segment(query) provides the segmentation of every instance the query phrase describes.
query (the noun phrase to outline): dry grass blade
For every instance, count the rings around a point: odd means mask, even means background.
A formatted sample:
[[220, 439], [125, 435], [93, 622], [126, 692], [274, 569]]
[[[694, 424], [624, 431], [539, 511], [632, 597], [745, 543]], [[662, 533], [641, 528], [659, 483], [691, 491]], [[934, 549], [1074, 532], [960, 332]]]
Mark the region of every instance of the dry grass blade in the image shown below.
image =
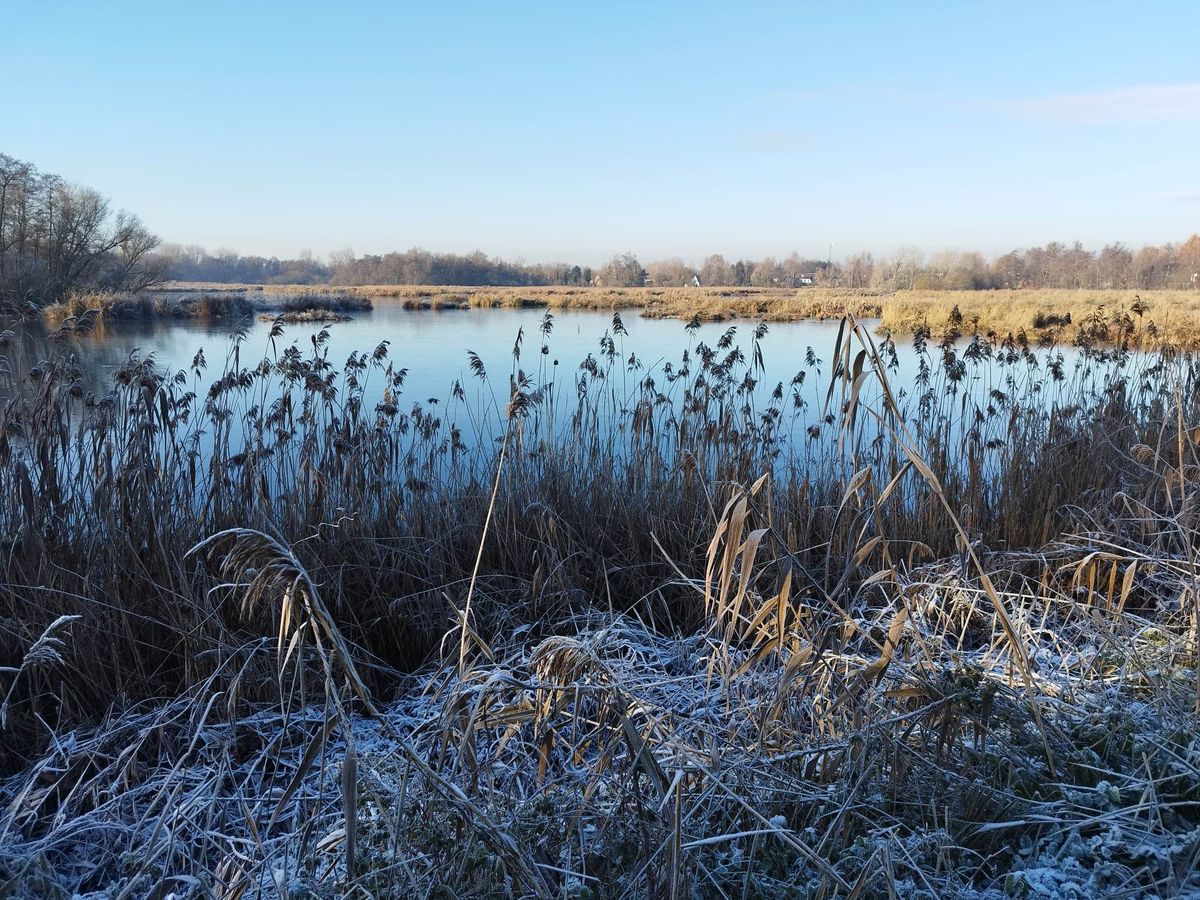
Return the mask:
[[982, 586], [997, 615], [1016, 665], [1024, 681], [1029, 697], [1029, 708], [1040, 733], [1047, 760], [1053, 774], [1054, 760], [1039, 707], [1034, 699], [1034, 674], [1023, 639], [1019, 634], [1005, 603], [995, 588], [970, 539], [949, 502], [941, 483], [937, 476], [912, 445], [912, 439], [888, 381], [887, 375], [873, 341], [868, 333], [855, 323], [852, 330], [864, 345], [864, 352], [869, 350], [872, 364], [887, 399], [885, 410], [887, 415], [875, 414], [882, 426], [893, 429], [888, 420], [899, 422], [898, 434], [893, 428], [898, 445], [936, 495], [959, 540], [962, 550], [970, 559], [977, 572]]
[[269, 357], [243, 365], [244, 340], [211, 372], [201, 355], [179, 376], [136, 354], [120, 364], [108, 391], [89, 393], [73, 355], [80, 313], [47, 359], [25, 360], [21, 335], [3, 350], [6, 398], [0, 409], [0, 713], [0, 890], [19, 896], [325, 896], [591, 896], [976, 895], [1030, 892], [1052, 873], [1061, 894], [1187, 895], [1200, 889], [1196, 780], [1200, 517], [1200, 362], [1183, 353], [1135, 354], [1095, 323], [1081, 346], [1039, 345], [1037, 337], [915, 334], [910, 352], [843, 321], [830, 368], [812, 350], [791, 382], [774, 379], [761, 329], [689, 327], [679, 364], [650, 366], [617, 345], [634, 337], [615, 319], [595, 354], [567, 378], [551, 365], [548, 318], [533, 373], [515, 348], [508, 405], [493, 397], [480, 360], [478, 398], [456, 383], [444, 403], [406, 398], [405, 372], [381, 345], [334, 368], [325, 331], [300, 349], [271, 327]]

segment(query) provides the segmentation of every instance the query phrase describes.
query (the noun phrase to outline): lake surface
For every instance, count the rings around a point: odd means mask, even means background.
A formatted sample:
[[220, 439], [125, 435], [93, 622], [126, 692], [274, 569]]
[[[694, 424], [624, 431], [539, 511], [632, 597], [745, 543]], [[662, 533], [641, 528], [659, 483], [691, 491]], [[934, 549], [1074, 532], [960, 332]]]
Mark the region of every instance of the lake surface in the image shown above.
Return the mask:
[[[468, 352], [478, 354], [494, 382], [507, 392], [507, 377], [513, 366], [513, 346], [523, 331], [521, 368], [535, 375], [543, 365], [558, 371], [558, 379], [571, 377], [588, 354], [599, 356], [602, 336], [613, 333], [613, 313], [587, 310], [553, 310], [553, 330], [545, 340], [539, 330], [545, 311], [541, 309], [474, 308], [462, 310], [417, 310], [403, 308], [398, 300], [374, 299], [373, 311], [354, 314], [350, 322], [287, 324], [283, 337], [271, 342], [271, 321], [218, 322], [193, 320], [117, 321], [100, 322], [93, 333], [76, 342], [87, 388], [102, 391], [111, 381], [112, 373], [134, 353], [152, 355], [165, 371], [188, 370], [197, 351], [203, 349], [210, 374], [220, 373], [233, 349], [235, 334], [241, 333], [240, 363], [247, 366], [294, 343], [304, 352], [311, 350], [311, 341], [323, 328], [328, 334], [328, 358], [338, 368], [352, 352], [370, 352], [383, 341], [389, 341], [389, 358], [409, 371], [404, 392], [410, 400], [445, 399], [456, 380], [468, 387], [473, 381]], [[617, 353], [624, 362], [634, 353], [642, 366], [641, 375], [661, 370], [666, 361], [677, 367], [685, 349], [702, 341], [714, 346], [730, 326], [737, 329], [735, 342], [750, 359], [754, 321], [706, 323], [692, 336], [681, 321], [642, 318], [636, 310], [623, 310], [620, 317], [628, 335], [615, 337]], [[772, 323], [762, 343], [766, 382], [788, 381], [804, 364], [808, 347], [824, 362], [831, 356], [838, 329], [838, 322]], [[18, 334], [17, 361], [30, 366], [51, 351], [44, 329], [35, 326]], [[539, 352], [544, 340], [550, 353]], [[639, 379], [631, 374], [630, 386]]]
[[[370, 352], [382, 341], [389, 341], [389, 357], [408, 370], [406, 394], [413, 398], [445, 397], [457, 378], [465, 385], [473, 381], [467, 352], [477, 353], [494, 379], [504, 382], [512, 367], [512, 347], [523, 330], [521, 366], [528, 372], [557, 359], [560, 373], [573, 373], [588, 354], [600, 354], [600, 338], [613, 330], [612, 312], [554, 310], [548, 360], [540, 360], [542, 336], [538, 330], [545, 312], [539, 308], [474, 308], [467, 310], [408, 310], [398, 300], [374, 299], [372, 312], [355, 313], [349, 323], [289, 323], [274, 350], [294, 343], [306, 351], [319, 331], [329, 330], [329, 360], [339, 367], [351, 352]], [[167, 372], [188, 369], [197, 350], [203, 349], [211, 372], [221, 372], [237, 331], [241, 333], [241, 365], [248, 365], [272, 353], [271, 322], [208, 322], [188, 319], [120, 320], [98, 324], [95, 331], [77, 342], [88, 388], [101, 388], [132, 353], [151, 354]], [[678, 319], [643, 319], [636, 310], [623, 310], [621, 318], [628, 335], [616, 337], [618, 354], [626, 361], [634, 353], [648, 372], [669, 361], [677, 366], [684, 349], [701, 340], [714, 345], [731, 325], [737, 327], [737, 344], [748, 354], [755, 322], [707, 323], [692, 338]], [[804, 365], [805, 348], [812, 347], [820, 358], [829, 359], [838, 329], [837, 322], [772, 323], [762, 345], [769, 379], [788, 380]], [[42, 329], [32, 329], [24, 337], [23, 359], [31, 364], [50, 352]]]
[[[255, 319], [232, 322], [177, 320], [100, 322], [93, 333], [73, 339], [86, 390], [100, 394], [111, 386], [113, 373], [134, 354], [149, 355], [167, 372], [188, 370], [201, 350], [208, 364], [197, 379], [189, 373], [188, 382], [202, 398], [208, 382], [220, 375], [235, 358], [240, 366], [252, 367], [265, 357], [275, 359], [292, 343], [305, 355], [312, 353], [314, 337], [325, 330], [328, 361], [339, 371], [351, 353], [368, 353], [388, 341], [388, 359], [407, 371], [400, 406], [437, 403], [440, 410], [501, 410], [509, 398], [509, 376], [519, 366], [537, 385], [552, 383], [557, 397], [573, 397], [582, 362], [590, 355], [603, 363], [605, 335], [613, 338], [611, 370], [606, 385], [619, 406], [632, 406], [644, 378], [654, 378], [657, 390], [668, 392], [668, 365], [678, 371], [685, 351], [694, 359], [698, 345], [723, 346], [719, 358], [739, 347], [759, 386], [754, 390], [755, 407], [765, 407], [777, 385], [781, 385], [787, 432], [798, 440], [824, 413], [839, 321], [770, 323], [755, 355], [755, 321], [711, 322], [690, 331], [681, 320], [642, 318], [635, 309], [621, 312], [624, 334], [615, 333], [612, 312], [553, 309], [553, 331], [543, 336], [544, 309], [417, 310], [404, 308], [398, 299], [375, 299], [373, 311], [354, 314], [350, 322], [288, 324], [281, 337], [271, 338], [272, 322]], [[954, 429], [992, 401], [998, 388], [1011, 395], [1036, 396], [1045, 409], [1079, 400], [1083, 382], [1091, 392], [1102, 391], [1114, 367], [1089, 361], [1072, 348], [1037, 351], [1003, 365], [986, 358], [971, 359], [953, 383], [947, 382], [939, 349], [931, 345], [924, 361], [935, 369], [932, 384], [920, 382], [922, 360], [909, 338], [897, 339], [890, 378], [894, 390], [912, 404], [919, 395], [945, 406], [942, 417]], [[16, 377], [52, 351], [43, 326], [20, 326], [4, 351]], [[490, 375], [487, 383], [474, 376], [469, 353], [476, 354]], [[867, 404], [878, 404], [878, 384], [866, 384], [860, 399]], [[1063, 380], [1045, 377], [1056, 358], [1065, 370]], [[363, 397], [372, 404], [382, 396], [382, 378]], [[449, 403], [456, 383], [463, 385], [459, 404]], [[520, 361], [514, 361], [513, 349], [519, 333], [522, 337]], [[965, 338], [955, 347], [958, 359], [968, 356]], [[761, 371], [751, 369], [754, 359], [761, 358]]]

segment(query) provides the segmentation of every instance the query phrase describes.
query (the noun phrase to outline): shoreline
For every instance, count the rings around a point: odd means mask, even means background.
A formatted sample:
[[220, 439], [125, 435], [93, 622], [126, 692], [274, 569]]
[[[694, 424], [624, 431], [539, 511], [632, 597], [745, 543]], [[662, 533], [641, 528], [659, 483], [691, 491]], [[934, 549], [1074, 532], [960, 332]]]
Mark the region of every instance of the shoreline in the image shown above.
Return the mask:
[[844, 288], [643, 287], [639, 288], [430, 286], [420, 285], [258, 285], [173, 282], [137, 295], [83, 295], [45, 309], [45, 316], [53, 322], [91, 310], [109, 319], [185, 318], [212, 319], [282, 313], [287, 321], [330, 321], [344, 321], [344, 314], [370, 310], [373, 301], [399, 302], [406, 309], [451, 311], [473, 308], [527, 308], [597, 310], [638, 310], [643, 317], [680, 320], [785, 322], [838, 319], [848, 313], [859, 319], [877, 319], [880, 332], [905, 336], [923, 331], [939, 339], [950, 333], [1024, 337], [1029, 341], [1123, 343], [1140, 348], [1200, 349], [1200, 290], [1074, 290], [904, 291], [884, 293]]

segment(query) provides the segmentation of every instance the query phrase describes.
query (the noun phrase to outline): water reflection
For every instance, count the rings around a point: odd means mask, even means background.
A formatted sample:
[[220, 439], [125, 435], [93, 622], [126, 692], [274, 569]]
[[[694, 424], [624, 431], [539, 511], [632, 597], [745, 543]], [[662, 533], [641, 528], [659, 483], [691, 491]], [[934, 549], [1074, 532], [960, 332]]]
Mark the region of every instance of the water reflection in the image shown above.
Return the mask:
[[[601, 337], [612, 330], [612, 313], [555, 309], [548, 354], [541, 354], [543, 309], [412, 310], [403, 308], [398, 300], [383, 298], [370, 313], [356, 314], [351, 322], [328, 324], [288, 324], [281, 339], [271, 339], [271, 322], [131, 321], [98, 322], [92, 334], [72, 341], [82, 367], [85, 389], [100, 393], [111, 383], [112, 373], [133, 354], [150, 355], [168, 373], [189, 368], [197, 352], [203, 350], [211, 378], [237, 350], [243, 366], [265, 357], [274, 358], [290, 343], [306, 350], [322, 328], [328, 330], [328, 358], [338, 367], [353, 352], [371, 352], [381, 341], [390, 341], [389, 356], [408, 371], [405, 394], [411, 399], [446, 398], [455, 381], [468, 386], [472, 381], [468, 352], [476, 353], [496, 381], [512, 369], [514, 342], [523, 333], [523, 367], [527, 371], [545, 367], [569, 378], [588, 354], [599, 354]], [[633, 353], [644, 375], [672, 360], [677, 365], [685, 347], [703, 340], [713, 345], [729, 327], [729, 323], [705, 323], [691, 339], [680, 321], [646, 319], [627, 309], [621, 319], [628, 334], [615, 336], [616, 350], [626, 364]], [[766, 373], [764, 380], [788, 381], [803, 364], [807, 347], [823, 357], [829, 354], [838, 328], [835, 322], [774, 323], [762, 342]], [[7, 351], [14, 375], [19, 375], [52, 352], [46, 327], [38, 321], [13, 326], [16, 337]], [[752, 323], [739, 323], [736, 344], [749, 354]]]
[[[611, 371], [605, 386], [613, 409], [631, 409], [648, 378], [667, 394], [671, 373], [680, 370], [685, 352], [692, 355], [704, 344], [725, 354], [740, 351], [746, 373], [758, 383], [753, 395], [763, 408], [781, 390], [786, 418], [783, 430], [797, 447], [820, 426], [829, 404], [828, 386], [839, 323], [811, 321], [773, 323], [757, 336], [753, 322], [709, 323], [690, 329], [681, 321], [645, 319], [628, 309], [616, 323], [611, 312], [552, 310], [552, 329], [546, 334], [546, 311], [539, 309], [414, 310], [404, 308], [399, 299], [381, 298], [372, 310], [340, 324], [289, 324], [276, 336], [271, 321], [99, 321], [91, 333], [52, 347], [47, 327], [39, 321], [11, 325], [8, 346], [0, 352], [11, 373], [8, 391], [40, 360], [62, 349], [76, 354], [85, 391], [100, 395], [110, 388], [114, 372], [133, 356], [150, 357], [167, 373], [191, 369], [201, 351], [207, 365], [187, 378], [201, 399], [211, 381], [232, 366], [252, 367], [263, 358], [277, 360], [292, 345], [309, 354], [319, 333], [328, 334], [322, 350], [337, 371], [352, 353], [370, 353], [384, 341], [395, 368], [406, 370], [400, 404], [407, 409], [418, 403], [440, 414], [459, 412], [476, 439], [492, 434], [510, 392], [510, 376], [524, 370], [535, 385], [552, 384], [561, 411], [569, 413], [585, 360], [610, 358]], [[1110, 364], [1096, 364], [1074, 349], [1034, 350], [999, 364], [992, 355], [996, 348], [974, 358], [968, 338], [953, 347], [953, 364], [937, 346], [922, 355], [908, 339], [885, 347], [893, 390], [916, 412], [918, 402], [946, 404], [945, 421], [956, 431], [1001, 394], [1042, 396], [1047, 412], [1059, 401], [1101, 391], [1117, 370]], [[363, 391], [368, 410], [383, 396], [382, 379]], [[879, 385], [867, 383], [859, 398], [867, 406], [879, 403]], [[474, 376], [472, 353], [491, 376], [486, 382]], [[1047, 374], [1061, 366], [1062, 379]], [[513, 356], [519, 338], [520, 360]]]

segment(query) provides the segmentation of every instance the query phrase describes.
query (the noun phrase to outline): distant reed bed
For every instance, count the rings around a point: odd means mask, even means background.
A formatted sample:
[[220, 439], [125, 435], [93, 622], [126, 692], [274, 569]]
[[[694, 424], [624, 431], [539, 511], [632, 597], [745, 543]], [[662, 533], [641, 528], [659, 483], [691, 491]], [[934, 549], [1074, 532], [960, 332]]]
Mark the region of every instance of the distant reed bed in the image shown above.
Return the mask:
[[102, 396], [82, 390], [78, 359], [93, 312], [62, 321], [55, 355], [26, 372], [0, 366], [0, 550], [1, 886], [52, 896], [116, 888], [129, 896], [436, 896], [715, 896], [1031, 892], [1052, 862], [1083, 890], [1176, 893], [1196, 886], [1197, 834], [1197, 496], [1200, 365], [1186, 352], [1137, 353], [1123, 317], [1093, 317], [1066, 346], [974, 331], [966, 321], [914, 329], [915, 379], [899, 389], [897, 347], [847, 317], [832, 348], [808, 348], [791, 379], [764, 384], [763, 324], [707, 342], [682, 327], [680, 358], [653, 370], [626, 349], [620, 313], [589, 356], [568, 371], [552, 357], [554, 315], [515, 339], [509, 371], [490, 371], [472, 354], [472, 384], [452, 383], [442, 398], [407, 398], [403, 361], [386, 342], [333, 361], [324, 331], [301, 348], [276, 324], [267, 356], [252, 356], [239, 339], [213, 369], [203, 353], [176, 374], [132, 356]]
[[1095, 321], [1121, 319], [1129, 342], [1137, 346], [1169, 346], [1194, 349], [1200, 346], [1200, 291], [1068, 290], [1042, 290], [1004, 291], [917, 291], [896, 293], [881, 306], [882, 327], [896, 333], [908, 333], [925, 326], [937, 333], [952, 325], [1003, 334], [1025, 332], [1032, 338], [1050, 333], [1055, 340], [1071, 340], [1080, 329], [1087, 331]]
[[166, 292], [112, 293], [97, 292], [72, 294], [63, 301], [47, 307], [42, 313], [49, 323], [55, 324], [70, 320], [77, 323], [84, 315], [114, 321], [166, 319], [239, 322], [258, 314], [264, 318], [291, 323], [348, 320], [349, 314], [371, 311], [372, 304], [369, 298], [335, 293], [285, 291], [279, 294], [263, 292], [253, 293], [208, 290], [194, 293]]
[[111, 320], [186, 319], [219, 320], [235, 320], [252, 316], [255, 306], [242, 295], [231, 293], [203, 293], [183, 296], [142, 292], [136, 293], [119, 293], [91, 292], [70, 294], [64, 301], [51, 305], [44, 310], [45, 317], [54, 324], [69, 319], [77, 321], [85, 315]]
[[[1200, 290], [1025, 289], [962, 291], [938, 290], [880, 291], [824, 286], [794, 289], [747, 287], [476, 287], [408, 285], [322, 286], [329, 295], [365, 298], [398, 298], [407, 308], [449, 310], [476, 307], [533, 307], [639, 311], [648, 317], [704, 320], [795, 321], [806, 319], [837, 319], [849, 314], [861, 319], [879, 319], [883, 331], [900, 336], [925, 328], [938, 335], [953, 324], [1002, 337], [1024, 335], [1033, 343], [1047, 337], [1056, 342], [1073, 342], [1077, 326], [1095, 317], [1131, 316], [1134, 326], [1128, 338], [1134, 346], [1200, 348]], [[192, 285], [181, 283], [169, 286], [171, 291], [200, 290], [209, 293], [311, 294], [312, 286]]]

